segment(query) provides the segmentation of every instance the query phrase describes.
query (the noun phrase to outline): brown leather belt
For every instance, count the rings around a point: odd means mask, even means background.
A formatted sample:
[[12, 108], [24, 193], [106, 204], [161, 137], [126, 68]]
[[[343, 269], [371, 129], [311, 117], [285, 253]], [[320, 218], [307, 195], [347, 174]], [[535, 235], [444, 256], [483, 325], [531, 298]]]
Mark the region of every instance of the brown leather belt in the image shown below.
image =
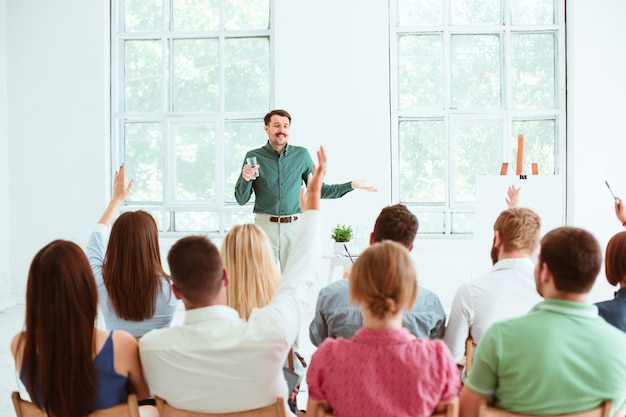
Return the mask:
[[298, 220], [298, 216], [294, 215], [292, 216], [270, 216], [269, 219], [270, 222], [281, 223], [290, 223], [295, 221]]

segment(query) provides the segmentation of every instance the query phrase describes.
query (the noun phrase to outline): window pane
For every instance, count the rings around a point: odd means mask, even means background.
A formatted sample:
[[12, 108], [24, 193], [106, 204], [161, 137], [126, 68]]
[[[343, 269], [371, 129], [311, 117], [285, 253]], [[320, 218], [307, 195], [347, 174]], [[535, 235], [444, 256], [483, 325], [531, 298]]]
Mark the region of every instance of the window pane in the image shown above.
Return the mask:
[[251, 212], [249, 208], [243, 210], [239, 210], [231, 212], [227, 212], [225, 215], [225, 230], [229, 230], [231, 228], [235, 225], [239, 224], [254, 223], [254, 213]]
[[225, 17], [225, 23], [224, 25], [226, 30], [248, 29], [265, 29], [269, 28], [269, 0], [225, 0], [225, 7], [224, 11]]
[[145, 41], [124, 41], [124, 48], [125, 52], [124, 63], [125, 112], [152, 112], [161, 110], [162, 88], [161, 42], [158, 40], [149, 40]]
[[469, 234], [473, 233], [474, 217], [474, 213], [464, 212], [457, 212], [451, 214], [452, 218], [451, 223], [451, 233], [456, 234]]
[[219, 47], [217, 39], [188, 39], [173, 41], [173, 59], [174, 63], [173, 76], [173, 110], [179, 112], [196, 112], [217, 111], [219, 104]]
[[255, 111], [268, 108], [270, 99], [269, 60], [269, 38], [260, 37], [258, 38], [239, 38], [227, 39], [225, 43], [225, 105], [226, 111]]
[[220, 13], [219, 4], [219, 0], [173, 0], [173, 26], [175, 31], [198, 31], [219, 30], [219, 17]]
[[126, 202], [154, 202], [161, 203], [163, 196], [162, 138], [161, 123], [125, 123], [124, 157], [126, 169], [126, 177], [133, 180], [133, 189]]
[[[225, 170], [226, 174], [225, 195], [225, 201], [228, 203], [235, 203], [234, 192], [236, 182], [240, 174], [246, 152], [250, 150], [264, 145], [263, 122], [262, 120], [246, 120], [244, 121], [230, 121], [226, 122], [224, 135], [225, 155]], [[254, 202], [254, 192], [250, 201]], [[264, 167], [260, 167], [261, 173]]]
[[440, 0], [399, 0], [397, 9], [398, 15], [398, 26], [424, 26], [441, 25], [443, 16], [442, 9], [443, 2]]
[[400, 110], [410, 110], [422, 107], [434, 107], [443, 108], [444, 103], [443, 96], [443, 60], [442, 37], [438, 35], [420, 35], [416, 36], [400, 36], [398, 47], [398, 94]]
[[399, 151], [400, 159], [399, 164], [400, 202], [442, 203], [445, 201], [445, 183], [446, 151], [443, 121], [431, 120], [413, 121], [401, 122], [399, 126]]
[[420, 212], [418, 213], [413, 213], [417, 216], [419, 224], [418, 234], [444, 234], [445, 230], [445, 214], [442, 212]]
[[501, 108], [500, 37], [497, 35], [457, 35], [452, 37], [452, 108]]
[[502, 149], [503, 127], [500, 120], [475, 120], [456, 124], [452, 139], [455, 145], [455, 150], [453, 172], [453, 177], [455, 184], [455, 193], [453, 197], [454, 202], [458, 203], [475, 202], [475, 185], [476, 177], [480, 175], [492, 175], [499, 172], [503, 160]]
[[559, 174], [555, 163], [558, 150], [557, 143], [556, 120], [530, 120], [528, 121], [513, 121], [513, 132], [516, 134], [513, 140], [515, 145], [512, 150], [511, 161], [516, 161], [517, 155], [517, 134], [524, 134], [524, 146], [523, 169], [523, 174], [531, 174], [531, 163], [537, 163], [540, 175], [555, 175]]
[[451, 0], [450, 8], [451, 14], [451, 23], [454, 25], [485, 25], [483, 24], [497, 25], [502, 24], [501, 0]]
[[511, 20], [513, 25], [522, 25], [553, 24], [555, 21], [554, 0], [516, 0], [510, 1], [511, 15]]
[[512, 34], [512, 76], [513, 108], [555, 108], [555, 38], [553, 34]]
[[162, 5], [162, 0], [124, 0], [124, 30], [127, 32], [152, 31], [157, 31], [161, 29], [161, 24], [163, 16]]
[[175, 187], [174, 200], [179, 201], [193, 201], [214, 199], [216, 178], [215, 171], [215, 130], [213, 126], [201, 125], [203, 126], [184, 125], [175, 127], [174, 134], [176, 162], [175, 171]]
[[215, 232], [219, 231], [219, 213], [206, 211], [177, 211], [175, 214], [175, 231], [180, 232]]

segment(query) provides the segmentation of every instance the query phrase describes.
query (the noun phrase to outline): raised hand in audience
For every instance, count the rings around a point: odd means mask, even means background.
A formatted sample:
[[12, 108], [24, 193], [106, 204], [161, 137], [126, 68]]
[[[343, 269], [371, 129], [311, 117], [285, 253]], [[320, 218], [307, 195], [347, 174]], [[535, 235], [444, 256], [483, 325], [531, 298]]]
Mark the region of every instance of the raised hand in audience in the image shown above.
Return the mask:
[[519, 196], [521, 189], [521, 187], [515, 187], [515, 185], [512, 185], [508, 187], [507, 192], [506, 205], [507, 203], [508, 208], [514, 208], [519, 207]]
[[615, 211], [617, 219], [622, 223], [622, 225], [626, 227], [626, 208], [623, 203], [621, 199], [622, 198], [616, 197], [615, 200]]
[[118, 208], [130, 193], [133, 185], [132, 179], [126, 186], [125, 171], [125, 167], [123, 164], [115, 175], [114, 181], [113, 194], [111, 200], [98, 222], [105, 225], [110, 226]]

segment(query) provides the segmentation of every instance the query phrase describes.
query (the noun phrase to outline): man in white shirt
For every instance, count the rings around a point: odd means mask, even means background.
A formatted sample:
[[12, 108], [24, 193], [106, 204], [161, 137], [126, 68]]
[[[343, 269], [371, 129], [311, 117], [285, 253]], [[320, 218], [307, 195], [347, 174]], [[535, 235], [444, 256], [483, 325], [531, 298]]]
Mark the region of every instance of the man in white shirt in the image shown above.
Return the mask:
[[285, 411], [290, 412], [287, 405], [288, 389], [283, 373], [283, 367], [289, 351], [296, 338], [310, 298], [309, 291], [320, 256], [319, 225], [319, 205], [322, 182], [326, 167], [324, 149], [318, 151], [319, 166], [314, 168], [314, 176], [308, 180], [308, 191], [301, 191], [300, 202], [303, 213], [298, 237], [287, 263], [280, 283], [270, 304], [263, 308], [254, 310], [247, 322], [240, 319], [237, 311], [226, 305], [226, 288], [229, 283], [228, 272], [223, 268], [218, 249], [204, 236], [191, 236], [180, 239], [171, 249], [168, 255], [174, 293], [185, 304], [186, 316], [181, 326], [151, 331], [140, 340], [140, 352], [144, 373], [152, 394], [163, 398], [174, 407], [199, 412], [222, 413], [247, 410], [272, 405], [279, 396], [285, 399]]
[[494, 224], [494, 238], [492, 252], [494, 263], [492, 270], [485, 276], [463, 284], [458, 290], [453, 301], [448, 324], [445, 331], [444, 340], [456, 361], [460, 361], [465, 353], [465, 342], [468, 336], [472, 337], [474, 343], [478, 343], [486, 330], [494, 322], [526, 314], [531, 308], [542, 300], [536, 289], [533, 276], [534, 264], [531, 258], [538, 247], [540, 239], [541, 220], [537, 213], [527, 208], [509, 208], [501, 213]]

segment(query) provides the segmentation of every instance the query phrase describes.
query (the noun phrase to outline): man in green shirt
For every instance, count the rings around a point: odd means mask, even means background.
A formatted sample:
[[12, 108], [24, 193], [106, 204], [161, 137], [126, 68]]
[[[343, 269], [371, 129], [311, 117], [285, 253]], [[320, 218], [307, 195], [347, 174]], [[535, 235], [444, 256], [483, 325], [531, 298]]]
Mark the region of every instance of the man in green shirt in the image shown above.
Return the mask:
[[[299, 204], [300, 187], [308, 182], [308, 177], [312, 172], [313, 163], [307, 148], [288, 145], [291, 117], [286, 110], [272, 110], [264, 117], [265, 131], [269, 138], [265, 146], [250, 151], [246, 154], [241, 174], [235, 186], [235, 198], [240, 205], [247, 204], [254, 190], [256, 197], [253, 211], [256, 215], [255, 223], [259, 225], [269, 237], [276, 258], [280, 263], [282, 269], [286, 262], [298, 226], [297, 221], [301, 212]], [[365, 180], [357, 180], [341, 184], [322, 185], [322, 198], [338, 198], [355, 189], [363, 189], [369, 191], [378, 191], [374, 187], [366, 185]], [[245, 161], [252, 156], [257, 158], [257, 166], [253, 167]]]
[[518, 413], [537, 415], [553, 415], [582, 412], [597, 407], [605, 400], [612, 400], [612, 417], [619, 411], [623, 416], [626, 406], [626, 334], [604, 321], [598, 314], [597, 307], [585, 301], [601, 268], [602, 252], [597, 240], [587, 230], [571, 227], [560, 227], [546, 234], [541, 242], [541, 250], [534, 274], [537, 291], [546, 299], [534, 307], [527, 315], [494, 323], [483, 336], [476, 349], [473, 365], [460, 396], [460, 415], [464, 417], [476, 417], [481, 399], [495, 407]]

